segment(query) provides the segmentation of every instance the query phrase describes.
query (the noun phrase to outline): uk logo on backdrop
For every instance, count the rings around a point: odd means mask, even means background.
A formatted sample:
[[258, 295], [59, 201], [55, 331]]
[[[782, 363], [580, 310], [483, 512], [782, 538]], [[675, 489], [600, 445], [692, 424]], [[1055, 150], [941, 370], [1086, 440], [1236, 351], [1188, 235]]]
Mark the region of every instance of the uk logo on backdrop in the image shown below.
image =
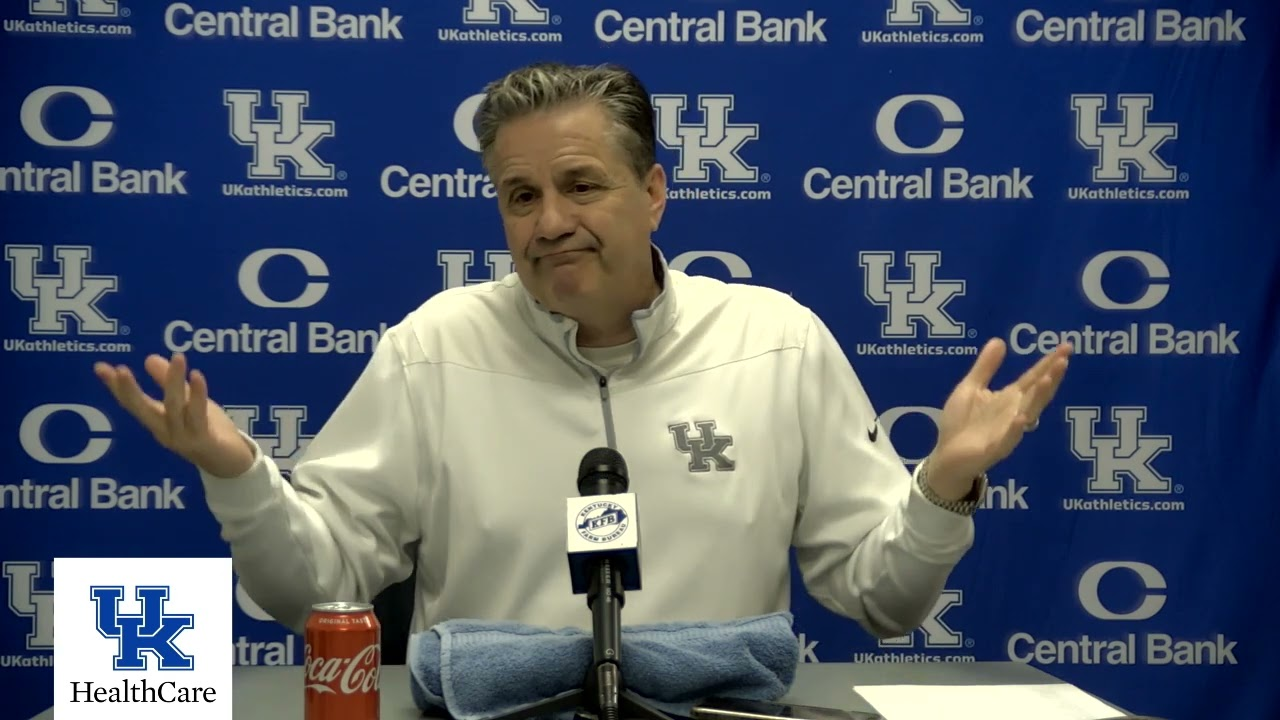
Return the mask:
[[232, 715], [232, 664], [227, 661], [226, 641], [232, 634], [233, 602], [225, 590], [234, 581], [231, 558], [55, 558], [54, 602], [58, 610], [54, 619], [54, 712], [60, 720], [83, 718], [192, 718], [196, 720], [230, 719]]
[[1163, 422], [1152, 414], [1146, 405], [1128, 406], [1067, 406], [1064, 412], [1069, 431], [1070, 453], [1082, 463], [1080, 472], [1082, 493], [1062, 498], [1062, 509], [1066, 511], [1132, 511], [1179, 512], [1185, 510], [1186, 503], [1176, 497], [1184, 493], [1184, 485], [1165, 472], [1176, 463], [1163, 455], [1173, 450], [1173, 436], [1160, 432]]
[[878, 3], [865, 3], [865, 13], [880, 16], [880, 22], [868, 25], [860, 32], [859, 39], [862, 44], [889, 45], [980, 45], [986, 39], [980, 29], [984, 24], [984, 18], [971, 10], [969, 1], [951, 0], [882, 0]]
[[548, 0], [445, 0], [438, 3], [439, 12], [458, 18], [443, 23], [437, 30], [437, 41], [447, 43], [558, 43], [564, 41], [563, 33], [552, 29], [561, 25], [562, 17], [553, 11]]
[[749, 144], [761, 137], [761, 129], [759, 123], [745, 122], [736, 110], [738, 100], [734, 94], [654, 94], [651, 99], [655, 114], [657, 142], [661, 149], [674, 153], [674, 161], [670, 166], [668, 198], [672, 200], [734, 200], [755, 201], [772, 199], [772, 192], [764, 187], [773, 179], [749, 158]]
[[1179, 123], [1170, 121], [1153, 94], [1081, 94], [1070, 95], [1069, 106], [1072, 113], [1075, 144], [1089, 159], [1089, 184], [1067, 187], [1067, 199], [1081, 201], [1133, 200], [1146, 201], [1188, 200], [1192, 195], [1187, 186], [1189, 175], [1175, 164], [1168, 143], [1179, 138]]
[[974, 342], [978, 332], [956, 316], [950, 304], [966, 295], [966, 281], [943, 271], [944, 258], [941, 251], [862, 251], [857, 259], [863, 272], [863, 298], [880, 312], [879, 342], [857, 342], [855, 352], [860, 355], [976, 355], [980, 347]]
[[514, 261], [509, 250], [482, 250], [483, 258], [479, 257], [477, 252], [469, 249], [447, 249], [437, 251], [437, 260], [442, 276], [442, 289], [448, 289], [469, 286], [502, 279], [515, 271]]
[[228, 131], [231, 141], [243, 150], [243, 175], [249, 182], [224, 182], [221, 187], [223, 196], [262, 198], [347, 198], [350, 190], [340, 185], [347, 177], [347, 172], [326, 159], [325, 141], [337, 136], [337, 123], [313, 109], [314, 100], [309, 90], [276, 89], [266, 92], [256, 89], [225, 89], [221, 100], [228, 115]]
[[[480, 251], [468, 249], [446, 249], [437, 251], [437, 261], [441, 274], [442, 290], [474, 285], [501, 279], [516, 271], [513, 258], [508, 250], [491, 249]], [[668, 263], [671, 269], [690, 274], [710, 276], [729, 282], [736, 280], [750, 280], [753, 276], [752, 268], [742, 256], [728, 251], [706, 250], [690, 250], [671, 258]]]
[[50, 654], [54, 648], [54, 621], [51, 565], [48, 561], [24, 560], [9, 560], [0, 565], [0, 573], [6, 583], [7, 608], [25, 625], [23, 634], [23, 647], [27, 653], [11, 657], [9, 666], [24, 667], [53, 667], [53, 658]]
[[304, 431], [304, 427], [318, 427], [323, 423], [319, 420], [308, 420], [308, 405], [272, 405], [268, 407], [253, 405], [228, 405], [223, 408], [239, 430], [251, 436], [258, 444], [263, 453], [274, 460], [285, 478], [290, 478], [295, 465], [302, 457], [315, 435]]
[[8, 273], [11, 298], [16, 297], [22, 306], [17, 312], [5, 311], [11, 317], [23, 318], [21, 335], [3, 338], [4, 352], [56, 352], [119, 353], [132, 351], [131, 343], [114, 341], [130, 334], [130, 328], [110, 312], [112, 296], [120, 288], [120, 275], [104, 272], [94, 247], [77, 244], [52, 245], [10, 244], [3, 247]]
[[[736, 97], [732, 94], [659, 94], [651, 97], [657, 124], [656, 132], [659, 149], [673, 153], [661, 159], [668, 169], [668, 200], [757, 201], [771, 199], [772, 191], [766, 188], [772, 177], [750, 158], [753, 141], [760, 139], [760, 124], [741, 121], [736, 111]], [[380, 191], [390, 198], [493, 198], [497, 195], [490, 179], [473, 159], [473, 166], [431, 170], [396, 164], [386, 166], [380, 174]], [[473, 123], [484, 95], [475, 93], [459, 102], [452, 119], [453, 131], [460, 145], [475, 154], [482, 149]]]
[[5, 18], [4, 29], [7, 34], [94, 37], [131, 37], [135, 32], [131, 24], [132, 10], [121, 0], [12, 0], [7, 6], [25, 7], [25, 16]]
[[945, 657], [948, 662], [976, 662], [976, 656], [972, 654], [976, 642], [960, 630], [953, 617], [948, 617], [949, 612], [964, 607], [964, 592], [959, 589], [947, 588], [942, 591], [927, 616], [916, 629], [904, 636], [877, 640], [877, 652], [855, 652], [853, 662], [883, 662], [887, 660], [901, 662], [928, 661], [939, 656]]

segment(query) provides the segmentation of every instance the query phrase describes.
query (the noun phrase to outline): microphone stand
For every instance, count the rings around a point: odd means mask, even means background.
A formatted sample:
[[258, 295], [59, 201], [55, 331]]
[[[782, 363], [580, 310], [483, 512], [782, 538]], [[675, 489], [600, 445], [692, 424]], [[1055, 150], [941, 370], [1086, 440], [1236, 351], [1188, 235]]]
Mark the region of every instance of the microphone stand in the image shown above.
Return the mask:
[[621, 658], [621, 609], [625, 602], [622, 575], [609, 558], [599, 560], [587, 593], [587, 603], [592, 612], [593, 626], [593, 660], [586, 672], [582, 687], [559, 694], [548, 699], [527, 704], [487, 720], [528, 720], [575, 710], [575, 718], [589, 717], [598, 720], [674, 720], [625, 687]]

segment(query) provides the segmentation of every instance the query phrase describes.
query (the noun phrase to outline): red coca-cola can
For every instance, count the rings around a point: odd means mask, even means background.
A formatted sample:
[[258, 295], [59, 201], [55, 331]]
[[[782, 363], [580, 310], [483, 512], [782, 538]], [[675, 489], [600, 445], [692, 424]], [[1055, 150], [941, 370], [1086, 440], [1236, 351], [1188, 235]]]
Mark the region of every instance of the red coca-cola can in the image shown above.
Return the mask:
[[314, 605], [305, 627], [305, 720], [379, 720], [380, 704], [381, 627], [371, 605], [366, 603], [329, 602]]

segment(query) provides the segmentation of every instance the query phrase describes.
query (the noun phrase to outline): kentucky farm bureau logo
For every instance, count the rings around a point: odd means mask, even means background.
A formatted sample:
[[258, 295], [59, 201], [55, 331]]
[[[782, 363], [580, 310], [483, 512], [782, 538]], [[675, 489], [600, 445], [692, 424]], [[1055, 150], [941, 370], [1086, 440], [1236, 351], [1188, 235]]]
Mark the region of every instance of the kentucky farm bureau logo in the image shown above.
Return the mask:
[[599, 543], [607, 543], [617, 539], [625, 533], [629, 525], [629, 518], [620, 504], [609, 501], [599, 501], [588, 505], [578, 513], [576, 525], [579, 535], [590, 542]]

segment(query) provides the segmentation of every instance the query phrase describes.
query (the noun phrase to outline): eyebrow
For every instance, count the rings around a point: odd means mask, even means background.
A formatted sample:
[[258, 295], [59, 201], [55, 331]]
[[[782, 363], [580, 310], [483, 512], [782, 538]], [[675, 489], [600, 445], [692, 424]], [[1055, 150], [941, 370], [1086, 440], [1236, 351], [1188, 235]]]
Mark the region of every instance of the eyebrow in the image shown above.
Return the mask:
[[[557, 172], [557, 176], [561, 178], [570, 178], [587, 177], [597, 179], [603, 179], [608, 177], [607, 171], [596, 164], [585, 162], [578, 162], [564, 167]], [[514, 186], [528, 183], [527, 176], [521, 173], [502, 178], [498, 183], [498, 187], [504, 190]]]
[[559, 174], [570, 177], [591, 176], [597, 177], [607, 175], [607, 173], [603, 168], [596, 164], [587, 162], [579, 162], [569, 166]]
[[527, 178], [523, 175], [518, 174], [502, 178], [498, 183], [498, 188], [504, 190], [523, 184], [527, 184]]

